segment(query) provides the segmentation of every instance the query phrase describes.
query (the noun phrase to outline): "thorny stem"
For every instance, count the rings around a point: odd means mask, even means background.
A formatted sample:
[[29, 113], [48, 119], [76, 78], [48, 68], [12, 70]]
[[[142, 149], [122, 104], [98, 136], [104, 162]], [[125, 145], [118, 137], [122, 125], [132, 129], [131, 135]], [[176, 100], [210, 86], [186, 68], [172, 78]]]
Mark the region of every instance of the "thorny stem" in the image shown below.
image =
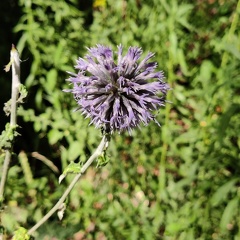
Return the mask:
[[[16, 127], [17, 121], [17, 102], [19, 94], [20, 78], [20, 61], [19, 54], [14, 45], [12, 43], [12, 48], [10, 54], [10, 61], [9, 65], [7, 65], [5, 69], [7, 72], [7, 68], [9, 68], [11, 64], [12, 66], [12, 83], [11, 102], [11, 108], [10, 123], [10, 127]], [[0, 203], [3, 201], [4, 189], [7, 177], [9, 165], [11, 158], [11, 150], [13, 149], [7, 149], [6, 152], [5, 159], [3, 164], [2, 175], [0, 186]]]
[[107, 147], [108, 145], [109, 140], [108, 136], [104, 135], [98, 147], [92, 155], [82, 167], [80, 173], [77, 174], [69, 185], [65, 191], [62, 196], [51, 210], [34, 226], [28, 231], [29, 236], [30, 235], [38, 229], [42, 224], [48, 220], [48, 218], [52, 216], [56, 211], [60, 209], [65, 200], [71, 191], [82, 175], [97, 157], [99, 157]]

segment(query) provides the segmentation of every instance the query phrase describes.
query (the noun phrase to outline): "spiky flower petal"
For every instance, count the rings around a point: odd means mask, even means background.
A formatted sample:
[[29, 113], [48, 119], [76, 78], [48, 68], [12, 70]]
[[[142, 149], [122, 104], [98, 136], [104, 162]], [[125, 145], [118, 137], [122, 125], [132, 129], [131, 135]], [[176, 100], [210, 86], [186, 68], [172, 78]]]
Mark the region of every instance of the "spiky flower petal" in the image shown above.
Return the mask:
[[113, 51], [108, 47], [101, 45], [97, 45], [96, 47], [88, 48], [88, 54], [83, 58], [79, 58], [75, 67], [78, 71], [78, 74], [70, 73], [71, 77], [67, 80], [73, 84], [73, 88], [65, 91], [72, 93], [79, 106], [79, 108], [85, 116], [90, 118], [92, 123], [97, 127], [103, 127], [106, 132], [118, 131], [119, 132], [127, 130], [130, 132], [133, 128], [139, 126], [142, 122], [145, 126], [152, 120], [156, 121], [152, 111], [158, 109], [165, 104], [165, 96], [170, 87], [163, 81], [164, 76], [162, 71], [155, 71], [157, 67], [157, 63], [148, 61], [155, 55], [149, 52], [146, 57], [140, 61], [142, 54], [142, 49], [138, 47], [130, 47], [125, 55], [123, 55], [123, 47], [118, 45], [117, 60], [115, 62]]

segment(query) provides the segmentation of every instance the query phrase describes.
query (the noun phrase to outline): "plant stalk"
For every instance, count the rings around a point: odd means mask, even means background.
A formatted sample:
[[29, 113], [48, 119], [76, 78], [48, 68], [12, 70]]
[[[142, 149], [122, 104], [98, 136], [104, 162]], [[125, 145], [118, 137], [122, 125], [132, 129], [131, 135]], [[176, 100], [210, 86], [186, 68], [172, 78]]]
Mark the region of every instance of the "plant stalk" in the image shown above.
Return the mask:
[[99, 145], [95, 151], [92, 155], [82, 167], [80, 173], [77, 174], [69, 185], [65, 191], [62, 196], [51, 210], [35, 225], [28, 231], [29, 236], [30, 235], [34, 232], [45, 222], [58, 210], [59, 210], [67, 197], [84, 172], [85, 172], [95, 159], [101, 155], [103, 151], [107, 148], [108, 142], [109, 141], [108, 137], [104, 135]]
[[[17, 123], [17, 101], [19, 96], [20, 76], [20, 61], [19, 54], [14, 45], [12, 43], [12, 48], [10, 54], [10, 65], [12, 65], [12, 82], [11, 103], [10, 123], [10, 127], [16, 127]], [[0, 185], [0, 202], [4, 201], [3, 200], [4, 194], [4, 189], [7, 177], [10, 161], [11, 161], [11, 157], [12, 147], [11, 148], [6, 150], [6, 153], [3, 165], [2, 175]]]

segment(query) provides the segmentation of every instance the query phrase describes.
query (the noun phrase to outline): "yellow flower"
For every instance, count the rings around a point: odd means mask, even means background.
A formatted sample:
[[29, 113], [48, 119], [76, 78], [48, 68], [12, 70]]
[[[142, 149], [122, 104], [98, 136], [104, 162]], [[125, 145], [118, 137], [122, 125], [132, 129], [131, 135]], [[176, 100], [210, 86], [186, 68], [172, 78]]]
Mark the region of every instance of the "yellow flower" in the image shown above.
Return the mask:
[[93, 7], [96, 8], [101, 7], [105, 7], [106, 5], [106, 0], [95, 0], [93, 4]]

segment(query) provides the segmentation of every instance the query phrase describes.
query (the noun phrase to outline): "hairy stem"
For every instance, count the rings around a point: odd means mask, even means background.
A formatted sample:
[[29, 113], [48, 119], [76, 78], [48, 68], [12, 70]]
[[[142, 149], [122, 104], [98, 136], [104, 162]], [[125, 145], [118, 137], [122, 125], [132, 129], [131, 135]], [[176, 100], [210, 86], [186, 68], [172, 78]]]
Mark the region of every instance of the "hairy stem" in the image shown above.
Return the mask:
[[[17, 102], [19, 94], [20, 78], [20, 63], [19, 54], [14, 45], [12, 45], [12, 49], [10, 53], [10, 63], [12, 66], [12, 83], [11, 102], [11, 106], [10, 123], [10, 127], [16, 127], [17, 121]], [[11, 156], [12, 149], [11, 148], [6, 150], [5, 160], [4, 161], [3, 165], [2, 176], [0, 184], [0, 202], [3, 200], [4, 190], [5, 185], [7, 177]]]
[[71, 191], [82, 175], [92, 163], [95, 159], [101, 155], [106, 148], [109, 140], [107, 136], [104, 135], [98, 147], [92, 155], [86, 162], [82, 167], [80, 173], [77, 174], [69, 185], [65, 191], [62, 196], [51, 210], [34, 226], [28, 231], [29, 236], [30, 235], [38, 229], [42, 224], [48, 220], [48, 218], [52, 216], [56, 211], [60, 209], [60, 208]]

